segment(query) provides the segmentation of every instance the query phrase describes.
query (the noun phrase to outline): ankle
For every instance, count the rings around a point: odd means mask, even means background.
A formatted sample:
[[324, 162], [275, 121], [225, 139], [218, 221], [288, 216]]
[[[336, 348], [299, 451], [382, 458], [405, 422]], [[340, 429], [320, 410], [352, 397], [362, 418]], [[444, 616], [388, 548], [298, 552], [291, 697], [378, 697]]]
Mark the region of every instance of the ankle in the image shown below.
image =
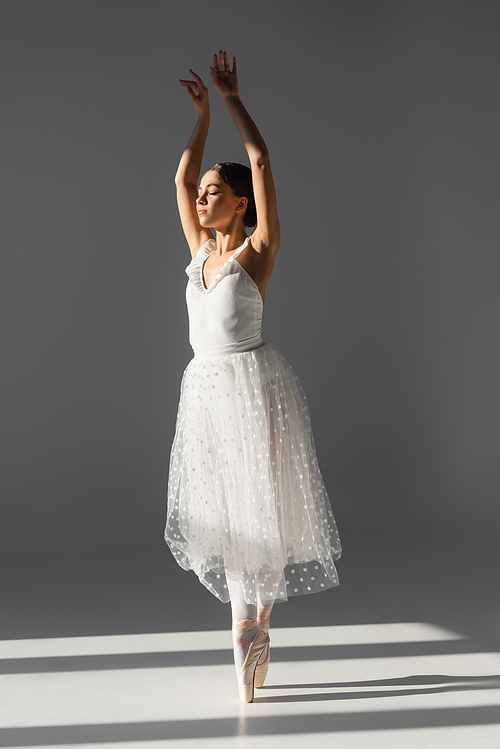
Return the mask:
[[239, 619], [233, 620], [232, 632], [234, 644], [240, 647], [248, 650], [252, 641], [259, 630], [259, 623], [257, 618], [249, 618], [247, 619]]
[[246, 619], [233, 619], [232, 626], [232, 632], [237, 635], [245, 633], [259, 627], [259, 620], [256, 618], [248, 618]]
[[267, 634], [269, 629], [269, 624], [272, 608], [259, 608], [257, 618], [259, 628]]

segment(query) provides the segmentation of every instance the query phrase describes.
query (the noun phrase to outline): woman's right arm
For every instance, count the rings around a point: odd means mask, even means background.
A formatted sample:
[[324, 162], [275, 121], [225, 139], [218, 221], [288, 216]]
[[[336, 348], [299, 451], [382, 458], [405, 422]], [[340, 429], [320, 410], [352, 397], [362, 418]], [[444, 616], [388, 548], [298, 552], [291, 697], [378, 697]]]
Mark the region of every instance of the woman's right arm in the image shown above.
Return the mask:
[[198, 183], [204, 148], [209, 128], [210, 118], [208, 91], [200, 78], [190, 69], [195, 81], [180, 80], [181, 85], [185, 87], [189, 94], [195, 108], [198, 113], [198, 120], [180, 160], [175, 179], [178, 207], [183, 230], [193, 258], [197, 253], [200, 247], [213, 236], [209, 230], [200, 226], [196, 206], [196, 201], [198, 194]]

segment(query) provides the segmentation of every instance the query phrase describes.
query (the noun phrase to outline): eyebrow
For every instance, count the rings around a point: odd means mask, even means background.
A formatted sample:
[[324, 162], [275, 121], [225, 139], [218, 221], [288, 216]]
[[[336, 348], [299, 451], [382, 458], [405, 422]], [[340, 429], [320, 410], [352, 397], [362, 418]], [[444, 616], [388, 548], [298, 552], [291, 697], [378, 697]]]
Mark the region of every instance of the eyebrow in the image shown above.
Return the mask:
[[215, 183], [207, 183], [209, 184], [202, 186], [201, 184], [198, 189], [199, 190], [203, 188], [201, 187], [207, 187], [213, 186], [219, 188], [220, 188], [220, 185]]

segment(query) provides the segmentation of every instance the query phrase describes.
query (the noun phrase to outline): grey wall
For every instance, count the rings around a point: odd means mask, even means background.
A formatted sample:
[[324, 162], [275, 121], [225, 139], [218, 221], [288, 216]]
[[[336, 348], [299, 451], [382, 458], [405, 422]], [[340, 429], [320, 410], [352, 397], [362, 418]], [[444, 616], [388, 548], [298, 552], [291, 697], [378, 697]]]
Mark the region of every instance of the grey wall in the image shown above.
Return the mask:
[[[238, 56], [241, 94], [270, 146], [277, 187], [283, 240], [267, 299], [265, 336], [293, 363], [308, 393], [319, 455], [346, 549], [340, 569], [346, 594], [371, 603], [396, 591], [410, 599], [437, 575], [433, 601], [452, 584], [458, 609], [463, 587], [478, 586], [476, 602], [490, 598], [486, 549], [492, 549], [499, 518], [499, 147], [500, 6], [495, 2], [329, 2], [177, 3], [155, 0], [1, 0], [0, 9], [1, 140], [2, 514], [3, 570], [38, 569], [51, 559], [59, 566], [100, 555], [144, 558], [154, 550], [157, 573], [184, 582], [162, 541], [166, 477], [181, 374], [190, 357], [184, 299], [188, 255], [176, 213], [173, 184], [176, 163], [196, 118], [189, 99], [177, 82], [192, 67], [208, 81], [212, 53], [221, 46]], [[215, 91], [212, 97], [212, 128], [205, 161], [244, 160], [244, 150]]]

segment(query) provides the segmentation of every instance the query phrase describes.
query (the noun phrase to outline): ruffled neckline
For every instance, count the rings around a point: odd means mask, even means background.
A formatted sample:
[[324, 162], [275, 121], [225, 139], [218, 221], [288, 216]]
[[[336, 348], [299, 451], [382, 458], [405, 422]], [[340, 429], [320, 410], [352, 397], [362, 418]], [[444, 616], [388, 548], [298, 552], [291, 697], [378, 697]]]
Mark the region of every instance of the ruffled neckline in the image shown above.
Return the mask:
[[197, 254], [191, 261], [185, 270], [190, 282], [202, 293], [207, 294], [213, 291], [234, 260], [248, 244], [248, 236], [242, 245], [235, 250], [231, 256], [226, 259], [208, 287], [205, 287], [203, 277], [203, 266], [206, 259], [216, 249], [216, 241], [213, 239], [208, 240], [199, 250]]

